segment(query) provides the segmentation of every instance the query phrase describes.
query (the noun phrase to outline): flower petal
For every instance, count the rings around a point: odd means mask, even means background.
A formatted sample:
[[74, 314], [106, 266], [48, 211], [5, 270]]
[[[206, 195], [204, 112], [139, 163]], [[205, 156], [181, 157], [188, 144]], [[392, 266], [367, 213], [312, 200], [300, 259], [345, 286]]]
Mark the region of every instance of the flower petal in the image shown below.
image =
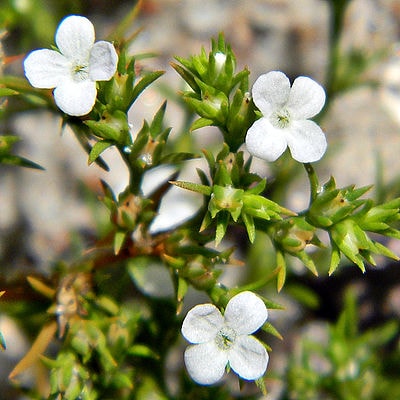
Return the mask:
[[290, 114], [293, 119], [307, 119], [314, 116], [320, 112], [325, 103], [326, 96], [323, 87], [310, 78], [302, 76], [295, 79], [290, 92], [287, 108]]
[[270, 123], [267, 118], [261, 118], [252, 125], [247, 132], [246, 141], [246, 145], [249, 152], [252, 155], [268, 161], [275, 161], [285, 150], [287, 146], [286, 138], [283, 130], [275, 128]]
[[93, 24], [86, 18], [81, 16], [73, 15], [65, 18], [60, 24], [57, 30], [55, 38], [56, 43], [62, 54], [71, 60], [75, 60], [78, 62], [87, 62], [89, 58], [89, 52], [94, 43], [95, 35]]
[[79, 82], [74, 81], [71, 79], [66, 79], [59, 85], [58, 85], [54, 91], [54, 98], [57, 105], [62, 111], [71, 116], [80, 116], [88, 114], [92, 109], [95, 103], [97, 91], [96, 88], [96, 83], [88, 80]]
[[189, 346], [185, 351], [184, 356], [185, 364], [189, 374], [195, 382], [205, 385], [213, 384], [220, 380], [224, 374], [226, 365], [228, 361], [228, 352], [220, 350], [213, 341], [205, 343]]
[[305, 163], [318, 161], [325, 153], [327, 146], [326, 138], [324, 133], [316, 123], [310, 120], [304, 120], [302, 121], [294, 121], [289, 129], [287, 129], [287, 141], [293, 158], [298, 161]]
[[258, 77], [253, 86], [252, 91], [253, 100], [255, 104], [260, 110], [265, 117], [267, 117], [273, 112], [281, 109], [287, 101], [290, 91], [290, 82], [286, 75], [279, 71], [272, 71]]
[[66, 75], [70, 74], [70, 63], [63, 55], [56, 51], [46, 49], [42, 49], [31, 52], [24, 61], [24, 66], [25, 74], [31, 85], [37, 88], [53, 88], [57, 86], [61, 80], [63, 80]]
[[248, 380], [255, 380], [261, 377], [265, 373], [269, 360], [269, 356], [265, 348], [257, 339], [252, 336], [243, 335], [238, 337], [235, 342], [235, 345], [230, 352], [228, 357], [231, 368], [242, 378]]
[[104, 41], [99, 41], [94, 44], [90, 53], [89, 66], [89, 74], [90, 78], [94, 81], [110, 80], [116, 71], [118, 58], [116, 51], [114, 47], [111, 43]]
[[203, 343], [214, 339], [217, 333], [223, 325], [224, 319], [217, 307], [212, 304], [202, 304], [196, 306], [189, 311], [184, 320], [182, 326], [181, 331], [184, 337], [191, 343]]
[[229, 301], [225, 310], [225, 323], [236, 331], [236, 333], [240, 335], [253, 333], [263, 325], [268, 316], [268, 311], [263, 301], [255, 294], [249, 291], [245, 291], [236, 295]]

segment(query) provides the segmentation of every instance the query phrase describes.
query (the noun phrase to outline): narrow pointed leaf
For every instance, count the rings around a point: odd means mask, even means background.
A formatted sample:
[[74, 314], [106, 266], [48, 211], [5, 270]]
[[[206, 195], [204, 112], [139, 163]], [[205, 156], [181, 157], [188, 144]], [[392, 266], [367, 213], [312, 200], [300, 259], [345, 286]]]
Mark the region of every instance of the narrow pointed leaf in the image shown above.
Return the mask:
[[225, 212], [219, 212], [217, 216], [217, 223], [215, 241], [217, 247], [225, 236], [230, 217], [230, 214]]
[[33, 365], [39, 358], [46, 349], [50, 343], [54, 336], [57, 330], [57, 325], [56, 321], [53, 321], [44, 325], [44, 326], [35, 340], [32, 346], [23, 358], [18, 363], [14, 368], [9, 375], [9, 379], [13, 379], [20, 374]]
[[88, 158], [89, 165], [96, 161], [99, 156], [108, 148], [112, 146], [116, 142], [107, 140], [101, 140], [103, 141], [98, 141], [92, 148], [89, 154], [89, 160]]
[[[195, 92], [200, 92], [200, 89], [195, 80], [194, 77], [191, 72], [187, 71], [186, 69], [179, 65], [173, 62], [169, 63], [175, 70], [186, 82]], [[181, 58], [177, 58], [177, 60], [181, 62]]]
[[261, 329], [265, 332], [271, 334], [276, 337], [280, 339], [281, 340], [283, 340], [283, 338], [281, 334], [278, 331], [270, 322], [265, 322]]
[[135, 86], [132, 92], [127, 105], [125, 111], [128, 111], [131, 106], [142, 92], [152, 83], [165, 73], [163, 72], [165, 71], [154, 71], [143, 76], [140, 80]]
[[170, 181], [168, 182], [178, 187], [192, 191], [208, 196], [210, 196], [212, 192], [212, 188], [208, 186], [191, 182], [183, 181]]
[[208, 126], [212, 126], [214, 122], [213, 121], [213, 120], [206, 118], [202, 117], [193, 122], [190, 128], [191, 133], [192, 132], [198, 129]]
[[0, 155], [0, 164], [14, 165], [33, 169], [44, 170], [44, 168], [38, 164], [23, 157], [7, 154], [3, 155]]
[[120, 231], [119, 231], [115, 233], [114, 242], [114, 252], [117, 256], [118, 255], [125, 241], [127, 235], [126, 232]]
[[338, 266], [340, 262], [340, 252], [336, 245], [332, 244], [332, 248], [330, 265], [329, 273], [328, 271], [329, 276], [332, 275]]
[[48, 286], [41, 281], [32, 276], [28, 276], [27, 278], [28, 282], [34, 290], [35, 290], [39, 293], [50, 299], [53, 299], [56, 292], [55, 289], [52, 288]]
[[254, 220], [252, 216], [245, 213], [242, 213], [241, 217], [245, 225], [249, 239], [250, 242], [253, 243], [255, 239], [255, 235], [256, 233], [255, 229]]
[[277, 251], [276, 256], [277, 269], [278, 268], [280, 268], [277, 277], [277, 288], [278, 292], [280, 292], [284, 285], [286, 277], [286, 262], [283, 254], [279, 251]]

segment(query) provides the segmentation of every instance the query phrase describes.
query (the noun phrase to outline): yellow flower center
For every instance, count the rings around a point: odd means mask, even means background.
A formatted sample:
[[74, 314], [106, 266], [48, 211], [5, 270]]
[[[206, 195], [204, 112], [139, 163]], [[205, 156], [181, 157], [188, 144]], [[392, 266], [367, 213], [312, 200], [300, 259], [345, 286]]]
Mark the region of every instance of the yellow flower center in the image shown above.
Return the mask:
[[231, 348], [233, 345], [235, 341], [237, 335], [235, 331], [231, 328], [227, 326], [224, 326], [218, 333], [216, 336], [215, 341], [219, 349], [223, 350], [227, 350]]
[[272, 125], [276, 128], [278, 128], [282, 129], [287, 128], [290, 124], [290, 114], [287, 109], [284, 108], [280, 110], [273, 113], [270, 117], [270, 121]]
[[74, 80], [79, 81], [83, 81], [88, 79], [89, 73], [88, 69], [88, 65], [81, 64], [77, 64], [73, 66], [72, 70], [72, 74], [74, 78]]

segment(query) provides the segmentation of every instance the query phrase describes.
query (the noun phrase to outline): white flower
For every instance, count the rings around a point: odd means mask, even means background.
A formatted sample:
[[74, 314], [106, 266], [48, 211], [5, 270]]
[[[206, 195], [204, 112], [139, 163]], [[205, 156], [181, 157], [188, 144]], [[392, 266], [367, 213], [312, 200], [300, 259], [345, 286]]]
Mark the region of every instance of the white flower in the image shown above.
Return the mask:
[[66, 18], [60, 23], [55, 36], [55, 41], [59, 51], [44, 49], [37, 50], [30, 53], [24, 62], [25, 75], [33, 87], [46, 89], [55, 88], [53, 93], [56, 104], [65, 113], [72, 116], [81, 116], [90, 112], [94, 106], [97, 94], [96, 81], [110, 80], [116, 71], [118, 57], [114, 47], [111, 43], [104, 41], [94, 43], [95, 37], [94, 27], [86, 17], [73, 15]]
[[231, 299], [227, 305], [224, 316], [220, 312], [213, 304], [199, 304], [189, 311], [183, 322], [182, 329], [182, 334], [192, 345], [186, 349], [184, 357], [188, 372], [194, 381], [200, 384], [207, 385], [215, 383], [222, 378], [227, 364], [242, 378], [248, 380], [255, 380], [261, 377], [266, 371], [269, 357], [263, 344], [251, 335], [263, 325], [268, 316], [268, 312], [263, 301], [252, 292], [244, 291]]
[[319, 160], [325, 152], [327, 145], [325, 135], [319, 126], [309, 119], [320, 112], [325, 102], [325, 91], [319, 84], [307, 77], [298, 77], [290, 88], [290, 81], [284, 73], [277, 71], [273, 71], [262, 75], [255, 82], [252, 89], [253, 101], [264, 116], [253, 123], [247, 133], [246, 140], [246, 145], [250, 154], [268, 161], [275, 161], [285, 150], [288, 146], [294, 159], [300, 162], [307, 163]]

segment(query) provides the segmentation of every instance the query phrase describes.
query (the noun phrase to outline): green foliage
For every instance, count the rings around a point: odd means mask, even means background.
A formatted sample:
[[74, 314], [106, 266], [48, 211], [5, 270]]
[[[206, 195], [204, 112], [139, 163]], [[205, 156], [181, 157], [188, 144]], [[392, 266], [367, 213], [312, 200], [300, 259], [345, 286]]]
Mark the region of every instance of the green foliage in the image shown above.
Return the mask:
[[177, 57], [177, 61], [182, 65], [171, 63], [172, 67], [177, 71], [190, 87], [192, 89], [183, 93], [183, 98], [189, 106], [200, 118], [193, 123], [191, 129], [192, 131], [206, 126], [216, 126], [220, 128], [225, 140], [231, 151], [236, 151], [244, 141], [245, 134], [256, 118], [255, 107], [248, 93], [249, 89], [248, 77], [250, 72], [246, 69], [235, 74], [236, 64], [236, 58], [230, 46], [225, 43], [224, 37], [221, 33], [217, 40], [212, 39], [211, 52], [207, 55], [204, 47], [199, 55], [193, 56], [188, 59]]
[[354, 295], [349, 291], [346, 296], [344, 309], [336, 323], [326, 326], [325, 336], [317, 341], [310, 337], [301, 339], [298, 352], [290, 359], [287, 371], [287, 393], [290, 398], [298, 400], [320, 398], [344, 400], [369, 399], [375, 399], [382, 398], [382, 387], [389, 385], [391, 393], [400, 393], [400, 385], [386, 372], [384, 362], [385, 358], [381, 347], [386, 347], [384, 352], [389, 353], [390, 341], [399, 333], [399, 326], [397, 321], [389, 321], [384, 325], [360, 333], [358, 325], [359, 318]]
[[23, 157], [12, 154], [12, 149], [15, 143], [16, 143], [21, 139], [15, 136], [6, 135], [8, 136], [0, 136], [0, 164], [4, 164], [20, 166], [30, 168], [44, 170], [41, 166]]
[[332, 178], [322, 188], [311, 205], [307, 213], [307, 220], [315, 226], [327, 230], [331, 239], [332, 252], [329, 273], [333, 273], [339, 264], [341, 253], [365, 272], [365, 262], [375, 265], [377, 264], [371, 254], [380, 254], [398, 261], [395, 254], [379, 242], [370, 238], [368, 232], [391, 237], [399, 238], [400, 232], [394, 227], [399, 218], [400, 199], [396, 199], [380, 205], [375, 206], [373, 200], [359, 198], [371, 188], [367, 187], [356, 189], [352, 186], [337, 190], [335, 182]]

